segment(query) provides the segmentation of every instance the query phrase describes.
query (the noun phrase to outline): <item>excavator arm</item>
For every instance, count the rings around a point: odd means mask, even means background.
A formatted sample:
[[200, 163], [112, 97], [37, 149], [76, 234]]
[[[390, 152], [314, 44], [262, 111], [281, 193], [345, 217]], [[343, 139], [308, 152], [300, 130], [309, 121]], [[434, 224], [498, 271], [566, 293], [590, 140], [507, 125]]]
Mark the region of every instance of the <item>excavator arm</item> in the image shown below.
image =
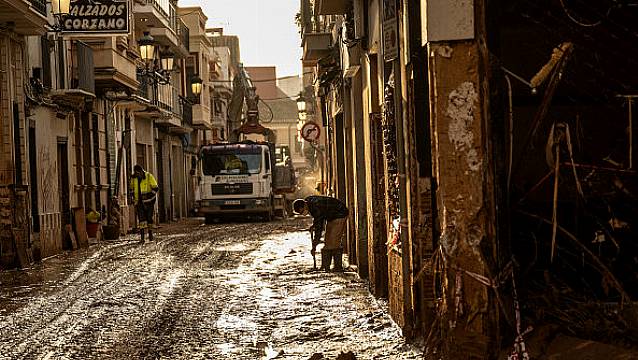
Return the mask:
[[[238, 142], [241, 134], [259, 134], [265, 136], [268, 142], [276, 144], [276, 134], [271, 130], [262, 126], [259, 120], [259, 108], [258, 110], [259, 97], [256, 92], [256, 88], [253, 83], [249, 75], [243, 66], [243, 64], [239, 64], [239, 71], [233, 82], [233, 95], [230, 103], [228, 112], [229, 134], [229, 140], [232, 142]], [[246, 120], [242, 124], [242, 117], [245, 103], [246, 107]]]

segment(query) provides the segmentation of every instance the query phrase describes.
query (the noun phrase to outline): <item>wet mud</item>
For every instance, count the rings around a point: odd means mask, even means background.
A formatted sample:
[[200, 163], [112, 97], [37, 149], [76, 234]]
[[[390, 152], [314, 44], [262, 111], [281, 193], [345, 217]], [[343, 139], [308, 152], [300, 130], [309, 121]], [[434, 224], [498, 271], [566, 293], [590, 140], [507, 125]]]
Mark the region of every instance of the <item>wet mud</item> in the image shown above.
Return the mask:
[[312, 272], [309, 235], [302, 231], [310, 225], [305, 218], [267, 223], [241, 223], [206, 225], [201, 220], [190, 220], [160, 228], [155, 241], [141, 245], [133, 235], [114, 242], [103, 242], [83, 251], [60, 255], [28, 270], [0, 272], [0, 359], [308, 359], [321, 353], [328, 360], [350, 351], [359, 359], [421, 359], [420, 350], [405, 343], [398, 328], [387, 315], [384, 304], [370, 295], [366, 284], [353, 273]]

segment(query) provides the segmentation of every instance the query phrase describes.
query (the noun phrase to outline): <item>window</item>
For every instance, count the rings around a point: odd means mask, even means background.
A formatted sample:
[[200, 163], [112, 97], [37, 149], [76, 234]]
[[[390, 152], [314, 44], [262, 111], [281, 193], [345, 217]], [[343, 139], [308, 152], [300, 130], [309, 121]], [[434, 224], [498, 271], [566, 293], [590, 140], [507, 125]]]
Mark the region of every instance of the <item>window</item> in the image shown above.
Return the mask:
[[41, 80], [44, 87], [50, 89], [52, 86], [51, 60], [51, 47], [48, 39], [46, 35], [41, 37], [42, 66]]
[[270, 154], [271, 153], [267, 152], [265, 154], [265, 167], [266, 171], [270, 171], [271, 165]]
[[222, 104], [221, 100], [217, 99], [215, 99], [214, 102], [214, 115], [217, 116], [221, 116], [222, 114]]
[[229, 149], [215, 149], [204, 151], [202, 157], [203, 173], [208, 176], [223, 175], [252, 174], [256, 174], [260, 172], [262, 159], [261, 148], [258, 147], [253, 149], [241, 149], [237, 150]]
[[149, 170], [147, 169], [146, 156], [146, 145], [144, 144], [137, 143], [136, 146], [136, 164], [133, 165], [141, 165], [145, 170]]

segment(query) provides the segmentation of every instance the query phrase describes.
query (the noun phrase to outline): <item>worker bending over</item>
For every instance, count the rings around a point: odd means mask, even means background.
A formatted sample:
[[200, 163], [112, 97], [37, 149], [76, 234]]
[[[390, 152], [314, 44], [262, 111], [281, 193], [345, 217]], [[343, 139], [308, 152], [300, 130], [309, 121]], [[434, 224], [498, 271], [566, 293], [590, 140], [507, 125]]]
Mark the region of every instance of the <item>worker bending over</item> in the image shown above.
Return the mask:
[[342, 243], [346, 228], [348, 214], [348, 210], [344, 202], [336, 198], [324, 196], [310, 196], [304, 199], [298, 199], [293, 202], [293, 212], [304, 215], [309, 214], [313, 217], [313, 224], [310, 229], [312, 237], [312, 246], [311, 253], [314, 257], [317, 245], [319, 244], [324, 228], [325, 222], [325, 237], [324, 246], [321, 251], [321, 268], [326, 271], [330, 270], [331, 263], [334, 258], [334, 271], [342, 271], [342, 262], [343, 248]]

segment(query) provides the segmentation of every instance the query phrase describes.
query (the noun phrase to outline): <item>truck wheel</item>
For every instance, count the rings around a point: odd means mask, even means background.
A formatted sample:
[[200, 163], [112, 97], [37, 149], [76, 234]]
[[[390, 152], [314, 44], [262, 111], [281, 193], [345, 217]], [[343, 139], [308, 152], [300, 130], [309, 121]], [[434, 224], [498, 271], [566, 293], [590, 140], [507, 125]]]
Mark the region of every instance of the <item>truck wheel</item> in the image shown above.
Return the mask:
[[275, 214], [276, 214], [276, 216], [283, 218], [281, 219], [286, 219], [287, 217], [287, 211], [285, 207], [284, 208], [277, 210]]
[[270, 222], [274, 220], [275, 214], [274, 203], [274, 199], [271, 195], [270, 202], [270, 207], [269, 211], [265, 214], [265, 220], [266, 222]]

